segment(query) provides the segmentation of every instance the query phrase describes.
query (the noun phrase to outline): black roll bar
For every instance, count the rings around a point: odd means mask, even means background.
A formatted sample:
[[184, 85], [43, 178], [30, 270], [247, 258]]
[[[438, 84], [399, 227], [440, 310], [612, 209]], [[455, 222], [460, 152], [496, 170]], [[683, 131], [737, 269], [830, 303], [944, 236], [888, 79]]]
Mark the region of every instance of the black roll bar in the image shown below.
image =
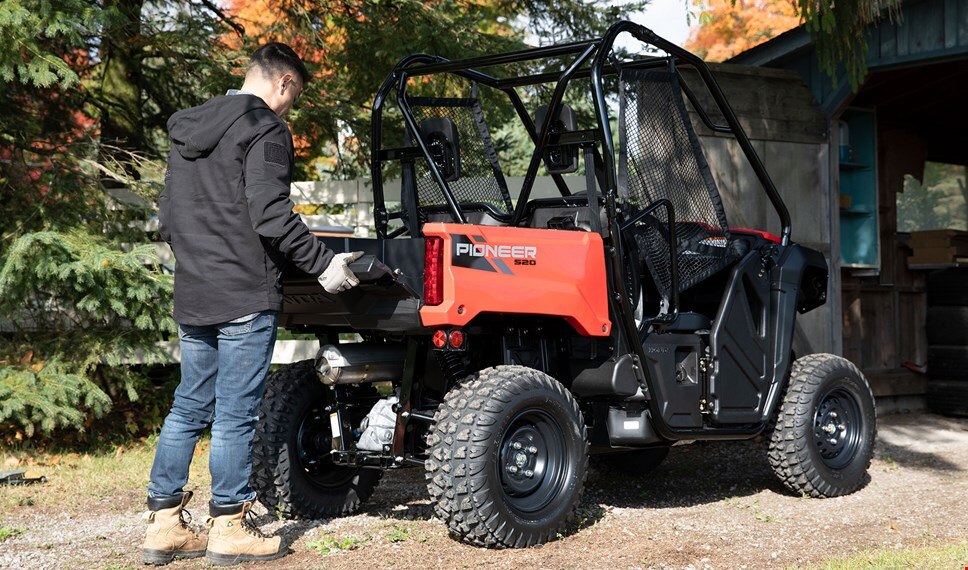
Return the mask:
[[652, 322], [665, 323], [671, 323], [677, 319], [679, 311], [679, 290], [678, 257], [676, 247], [675, 218], [674, 207], [668, 198], [660, 198], [645, 208], [637, 212], [634, 216], [619, 227], [620, 231], [625, 232], [639, 221], [652, 213], [660, 207], [664, 207], [667, 215], [667, 238], [669, 246], [671, 280], [669, 306], [666, 313], [659, 316]]
[[435, 161], [430, 158], [431, 154], [422, 136], [414, 118], [406, 94], [406, 86], [409, 75], [405, 69], [401, 74], [398, 86], [397, 102], [401, 109], [405, 121], [422, 153], [426, 158], [431, 175], [439, 186], [456, 223], [465, 224], [466, 219], [450, 186], [444, 178]]
[[[611, 26], [606, 33], [599, 50], [592, 64], [593, 92], [597, 107], [601, 106], [599, 117], [605, 119], [602, 127], [606, 134], [605, 143], [610, 155], [614, 155], [614, 145], [611, 139], [611, 130], [604, 112], [604, 97], [601, 77], [606, 58], [610, 52], [616, 38], [620, 33], [628, 33], [640, 41], [652, 45], [689, 64], [696, 69], [723, 115], [731, 132], [735, 136], [763, 187], [782, 224], [782, 245], [789, 245], [792, 224], [789, 212], [764, 166], [740, 124], [726, 98], [706, 63], [696, 55], [662, 38], [644, 26], [628, 21], [621, 21]], [[698, 107], [698, 101], [687, 92], [687, 96], [692, 104]], [[706, 124], [715, 130], [719, 130], [710, 123]], [[610, 156], [605, 160], [614, 160]]]
[[431, 63], [412, 69], [412, 75], [416, 76], [439, 73], [447, 73], [481, 67], [488, 67], [551, 57], [580, 53], [592, 45], [597, 44], [599, 40], [584, 40], [563, 44], [533, 48], [500, 54], [470, 58], [459, 60]]
[[400, 60], [378, 89], [371, 111], [371, 156], [370, 165], [372, 189], [374, 196], [374, 221], [378, 237], [382, 239], [388, 239], [387, 229], [388, 221], [383, 185], [381, 150], [382, 146], [382, 119], [383, 105], [392, 88], [398, 81], [401, 70], [417, 62], [433, 63], [444, 58], [423, 54], [413, 54]]
[[[538, 169], [544, 156], [544, 152], [549, 140], [551, 128], [558, 114], [567, 84], [573, 75], [588, 59], [596, 51], [597, 43], [591, 42], [586, 48], [571, 64], [562, 74], [556, 86], [538, 134], [538, 140], [531, 158], [522, 186], [516, 207], [510, 223], [512, 226], [516, 226], [521, 220], [526, 209], [526, 203], [530, 196], [531, 188], [536, 178]], [[593, 199], [589, 195], [589, 200]]]
[[[647, 28], [629, 21], [621, 21], [611, 26], [601, 40], [589, 40], [453, 61], [441, 57], [419, 54], [403, 58], [381, 87], [373, 106], [373, 144], [379, 146], [382, 132], [382, 106], [393, 84], [405, 85], [407, 77], [441, 73], [453, 73], [504, 92], [510, 99], [520, 117], [528, 115], [513, 87], [556, 81], [555, 93], [562, 93], [571, 79], [591, 77], [592, 92], [602, 129], [606, 178], [606, 193], [617, 188], [614, 164], [614, 147], [604, 99], [602, 77], [618, 73], [617, 65], [608, 61], [615, 40], [621, 33], [629, 33], [638, 40], [656, 47], [696, 69], [723, 115], [728, 125], [714, 124], [689, 87], [681, 81], [684, 92], [704, 124], [715, 132], [730, 133], [735, 136], [763, 187], [782, 224], [781, 243], [788, 246], [791, 233], [791, 221], [789, 213], [775, 186], [708, 67], [702, 59], [662, 38]], [[543, 73], [519, 78], [500, 79], [473, 69], [578, 53], [583, 62], [589, 50], [597, 52], [590, 68], [572, 65], [562, 72]], [[386, 214], [380, 170], [381, 160], [375, 147], [371, 164], [378, 235], [385, 238]], [[649, 68], [663, 65], [668, 58], [650, 57], [621, 63], [622, 68]], [[535, 156], [541, 157], [548, 141], [543, 132], [535, 132]], [[531, 164], [518, 200], [527, 200], [536, 175], [531, 177]], [[449, 206], [458, 204], [444, 183], [441, 187]], [[554, 176], [556, 184], [563, 195], [567, 188], [560, 176]], [[515, 208], [514, 224], [519, 223], [524, 208]], [[462, 219], [459, 206], [452, 209], [456, 219]], [[550, 118], [555, 109], [549, 109]]]

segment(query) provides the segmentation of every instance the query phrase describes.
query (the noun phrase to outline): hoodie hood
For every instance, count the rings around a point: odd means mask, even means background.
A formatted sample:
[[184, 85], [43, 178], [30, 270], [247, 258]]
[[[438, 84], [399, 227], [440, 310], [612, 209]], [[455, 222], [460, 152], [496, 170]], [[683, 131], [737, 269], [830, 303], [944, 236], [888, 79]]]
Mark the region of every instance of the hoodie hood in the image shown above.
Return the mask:
[[272, 112], [261, 98], [247, 93], [237, 95], [216, 97], [199, 106], [181, 110], [172, 115], [167, 124], [173, 147], [186, 159], [195, 159], [206, 155], [214, 149], [231, 126], [242, 117], [251, 112], [261, 110]]

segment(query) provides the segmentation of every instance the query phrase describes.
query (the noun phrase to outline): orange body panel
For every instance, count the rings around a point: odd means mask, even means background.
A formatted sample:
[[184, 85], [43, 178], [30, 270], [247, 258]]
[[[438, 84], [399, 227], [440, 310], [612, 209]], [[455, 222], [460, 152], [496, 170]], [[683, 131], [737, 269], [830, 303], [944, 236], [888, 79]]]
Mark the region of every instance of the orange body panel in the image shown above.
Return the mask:
[[606, 273], [602, 238], [597, 233], [573, 231], [440, 223], [428, 223], [423, 228], [424, 236], [440, 236], [443, 240], [443, 302], [439, 305], [421, 307], [420, 313], [423, 324], [429, 327], [465, 325], [481, 313], [532, 314], [564, 317], [580, 334], [591, 336], [608, 336], [611, 326], [608, 311]]

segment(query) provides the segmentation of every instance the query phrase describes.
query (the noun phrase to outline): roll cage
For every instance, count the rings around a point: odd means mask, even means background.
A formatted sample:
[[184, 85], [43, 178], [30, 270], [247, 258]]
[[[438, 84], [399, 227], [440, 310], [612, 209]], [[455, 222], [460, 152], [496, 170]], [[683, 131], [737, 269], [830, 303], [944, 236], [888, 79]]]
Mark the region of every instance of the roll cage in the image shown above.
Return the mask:
[[[782, 224], [782, 245], [788, 245], [791, 231], [790, 215], [782, 199], [708, 67], [702, 59], [662, 38], [644, 26], [628, 21], [621, 21], [611, 26], [602, 38], [453, 61], [435, 55], [413, 54], [400, 60], [380, 87], [372, 106], [371, 137], [373, 148], [371, 159], [376, 229], [379, 237], [387, 239], [389, 218], [383, 191], [383, 164], [393, 160], [425, 158], [433, 178], [440, 187], [454, 222], [467, 223], [463, 209], [432, 158], [425, 142], [419, 137], [415, 138], [416, 147], [385, 148], [383, 144], [383, 110], [387, 99], [396, 86], [396, 99], [406, 124], [413, 131], [419, 130], [407, 99], [406, 89], [409, 78], [446, 73], [453, 74], [495, 89], [506, 94], [535, 145], [517, 204], [508, 224], [514, 226], [521, 223], [543, 157], [549, 146], [581, 145], [596, 142], [604, 145], [605, 153], [595, 153], [603, 168], [604, 180], [599, 180], [604, 189], [606, 204], [614, 204], [617, 194], [614, 143], [605, 100], [604, 77], [617, 74], [622, 69], [641, 69], [670, 68], [679, 76], [678, 66], [689, 66], [696, 70], [726, 121], [726, 125], [715, 124], [687, 84], [683, 81], [680, 86], [706, 127], [715, 132], [734, 135], [767, 195]], [[590, 78], [598, 125], [595, 129], [555, 135], [551, 128], [569, 83], [579, 78]], [[476, 69], [570, 55], [577, 57], [561, 72], [547, 72], [518, 77], [497, 78]], [[516, 88], [553, 82], [555, 87], [542, 125], [534, 124]], [[613, 49], [616, 37], [626, 32], [641, 42], [662, 50], [669, 55], [663, 57], [651, 56], [620, 62], [615, 59]], [[551, 174], [563, 196], [570, 193], [559, 174]]]

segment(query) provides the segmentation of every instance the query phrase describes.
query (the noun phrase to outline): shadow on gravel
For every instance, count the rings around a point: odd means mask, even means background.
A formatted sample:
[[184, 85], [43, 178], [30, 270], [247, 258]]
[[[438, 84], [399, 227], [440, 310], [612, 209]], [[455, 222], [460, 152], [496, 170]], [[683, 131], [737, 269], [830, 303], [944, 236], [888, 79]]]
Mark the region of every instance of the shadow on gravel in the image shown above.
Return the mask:
[[908, 468], [948, 472], [955, 471], [962, 471], [966, 468], [943, 457], [941, 453], [931, 452], [940, 449], [955, 449], [968, 447], [968, 421], [927, 414], [888, 414], [878, 420], [878, 434], [875, 450], [875, 457], [888, 463]]
[[[329, 522], [332, 519], [317, 519], [313, 520], [286, 520], [280, 528], [273, 533], [265, 533], [268, 535], [278, 535], [282, 536], [282, 543], [284, 547], [288, 548], [308, 532]], [[276, 521], [278, 519], [269, 512], [255, 518], [252, 522], [258, 528]]]
[[[573, 522], [565, 533], [570, 535], [592, 526], [603, 518], [610, 508], [666, 509], [710, 504], [733, 498], [749, 497], [766, 490], [782, 495], [791, 495], [775, 476], [768, 462], [766, 443], [754, 441], [734, 442], [700, 442], [685, 446], [673, 447], [667, 459], [654, 471], [638, 476], [630, 476], [593, 461], [589, 472], [584, 495]], [[963, 467], [944, 458], [942, 454], [918, 450], [918, 446], [927, 443], [950, 448], [968, 440], [968, 423], [959, 423], [953, 427], [925, 416], [911, 418], [891, 418], [885, 421], [885, 437], [878, 437], [874, 456], [889, 466], [894, 462], [901, 468], [924, 469], [946, 472], [962, 471]], [[412, 468], [387, 472], [377, 490], [360, 514], [395, 521], [429, 521], [435, 516], [427, 492], [423, 469]], [[323, 519], [311, 521], [286, 521], [279, 532], [290, 545], [312, 530], [329, 522]], [[260, 525], [275, 521], [274, 517], [266, 513], [255, 521]]]
[[[766, 489], [782, 494], [788, 493], [774, 475], [768, 463], [764, 444], [751, 441], [703, 443], [674, 447], [665, 461], [654, 471], [637, 477], [610, 470], [595, 462], [589, 471], [585, 492], [573, 528], [577, 530], [591, 526], [605, 514], [604, 506], [630, 508], [672, 508], [713, 503], [728, 498], [754, 495]], [[396, 520], [430, 520], [433, 516], [433, 508], [426, 493], [425, 480], [421, 469], [404, 469], [386, 474], [362, 514]]]
[[433, 507], [430, 501], [423, 469], [418, 466], [385, 472], [384, 476], [369, 502], [364, 507], [361, 513], [382, 518], [403, 521], [412, 521], [429, 520], [434, 517]]
[[700, 443], [672, 448], [668, 457], [657, 469], [641, 476], [631, 476], [598, 467], [590, 473], [583, 502], [626, 508], [674, 508], [714, 503], [728, 498], [750, 496], [767, 489], [782, 494], [788, 493], [774, 475], [768, 463], [765, 445], [748, 441], [744, 442], [725, 442]]
[[907, 447], [895, 445], [878, 440], [875, 447], [875, 457], [889, 463], [894, 463], [901, 467], [939, 471], [963, 471], [964, 467], [949, 461], [935, 454], [913, 450]]

